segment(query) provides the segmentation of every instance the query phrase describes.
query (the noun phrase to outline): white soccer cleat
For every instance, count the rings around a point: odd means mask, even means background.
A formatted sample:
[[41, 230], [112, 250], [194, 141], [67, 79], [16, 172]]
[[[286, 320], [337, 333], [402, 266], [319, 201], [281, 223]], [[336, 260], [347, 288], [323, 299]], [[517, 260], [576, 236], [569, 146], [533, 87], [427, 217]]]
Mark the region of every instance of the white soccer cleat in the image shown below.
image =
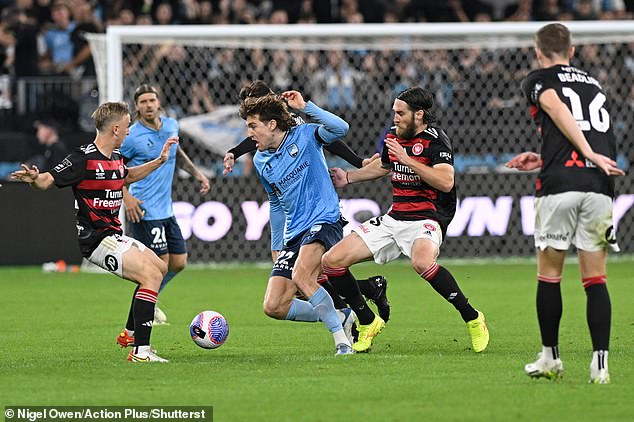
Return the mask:
[[336, 310], [339, 317], [345, 334], [350, 344], [354, 344], [354, 337], [353, 339], [352, 329], [356, 320], [356, 314], [352, 309], [348, 308], [343, 308], [345, 309], [340, 309]]
[[525, 365], [525, 371], [528, 376], [535, 378], [539, 378], [543, 377], [551, 380], [555, 380], [561, 378], [563, 374], [563, 365], [560, 359], [546, 359], [540, 351], [537, 361]]
[[354, 349], [351, 346], [344, 343], [341, 343], [336, 346], [336, 351], [335, 356], [342, 355], [351, 355], [355, 353]]
[[167, 318], [166, 314], [157, 306], [155, 306], [153, 325], [153, 326], [162, 325], [168, 325]]
[[169, 361], [156, 355], [151, 346], [147, 345], [148, 346], [136, 346], [131, 349], [128, 355], [127, 360], [131, 362], [147, 363], [152, 362], [156, 362], [165, 363]]
[[610, 376], [608, 371], [607, 358], [607, 351], [596, 352], [596, 350], [593, 354], [593, 358], [590, 365], [590, 378], [589, 383], [596, 384], [606, 384], [610, 383]]

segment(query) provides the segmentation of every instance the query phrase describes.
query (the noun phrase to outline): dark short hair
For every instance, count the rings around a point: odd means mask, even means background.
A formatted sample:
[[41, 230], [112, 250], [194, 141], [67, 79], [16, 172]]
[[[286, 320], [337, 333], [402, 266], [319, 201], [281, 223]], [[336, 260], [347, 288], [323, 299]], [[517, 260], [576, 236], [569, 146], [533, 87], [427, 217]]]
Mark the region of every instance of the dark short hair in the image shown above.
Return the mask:
[[278, 129], [285, 131], [296, 125], [296, 120], [290, 112], [285, 102], [281, 99], [273, 95], [268, 95], [261, 97], [248, 97], [240, 104], [239, 114], [242, 119], [246, 120], [248, 116], [259, 116], [259, 120], [265, 122], [271, 120], [276, 120]]
[[157, 89], [151, 85], [147, 84], [143, 84], [136, 88], [134, 95], [134, 102], [136, 103], [139, 96], [140, 96], [147, 93], [154, 93], [157, 97], [158, 98], [159, 97], [159, 93]]
[[564, 25], [560, 23], [553, 23], [544, 26], [538, 30], [535, 36], [535, 41], [536, 45], [547, 58], [552, 59], [554, 54], [564, 57], [568, 57], [568, 53], [571, 46], [571, 34], [568, 28]]
[[253, 80], [250, 84], [246, 86], [241, 89], [239, 95], [240, 101], [243, 101], [247, 98], [257, 98], [262, 97], [268, 95], [274, 95], [275, 93], [264, 81], [260, 80]]
[[424, 110], [423, 122], [427, 124], [435, 121], [437, 116], [430, 110], [433, 106], [433, 94], [421, 87], [411, 87], [399, 93], [396, 98], [407, 103], [412, 111]]

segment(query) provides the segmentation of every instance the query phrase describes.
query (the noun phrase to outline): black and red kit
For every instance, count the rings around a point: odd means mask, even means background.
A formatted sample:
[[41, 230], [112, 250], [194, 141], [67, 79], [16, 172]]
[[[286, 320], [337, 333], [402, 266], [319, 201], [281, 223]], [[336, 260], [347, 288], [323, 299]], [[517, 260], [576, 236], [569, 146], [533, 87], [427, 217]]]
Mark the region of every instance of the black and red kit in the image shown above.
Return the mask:
[[[393, 203], [388, 215], [397, 220], [413, 221], [429, 219], [439, 222], [444, 235], [456, 211], [456, 191], [455, 186], [448, 192], [443, 192], [433, 187], [424, 181], [410, 168], [397, 162], [395, 158], [389, 154], [388, 148], [384, 146], [381, 158], [383, 167], [392, 169], [391, 180], [393, 187]], [[443, 163], [453, 165], [453, 153], [450, 139], [442, 129], [433, 125], [431, 125], [411, 139], [402, 139], [397, 136], [393, 127], [386, 136], [387, 139], [396, 139], [410, 157], [422, 164], [432, 167], [437, 164]]]
[[593, 150], [616, 160], [616, 143], [611, 124], [607, 99], [598, 81], [586, 72], [571, 66], [557, 65], [548, 68], [533, 71], [522, 81], [521, 90], [530, 103], [530, 113], [537, 125], [541, 140], [541, 155], [542, 163], [541, 170], [536, 186], [537, 196], [561, 193], [570, 191], [595, 192], [614, 197], [614, 180], [606, 175], [592, 163], [580, 154], [558, 128], [550, 117], [540, 107], [539, 96], [548, 89], [553, 89], [564, 104], [566, 104]]
[[118, 217], [123, 198], [122, 188], [128, 171], [118, 149], [114, 150], [110, 158], [103, 155], [94, 143], [80, 147], [51, 170], [56, 186], [61, 188], [71, 186], [76, 200], [78, 239], [81, 252], [84, 257], [89, 257], [103, 239], [109, 235], [122, 233], [121, 223]]

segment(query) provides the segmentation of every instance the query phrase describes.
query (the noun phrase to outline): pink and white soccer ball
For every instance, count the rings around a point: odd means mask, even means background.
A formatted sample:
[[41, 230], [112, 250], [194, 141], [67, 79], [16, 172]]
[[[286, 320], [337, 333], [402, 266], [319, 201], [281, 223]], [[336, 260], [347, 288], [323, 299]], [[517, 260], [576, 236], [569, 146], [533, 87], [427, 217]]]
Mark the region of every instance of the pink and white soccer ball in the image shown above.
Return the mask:
[[214, 349], [219, 347], [224, 343], [228, 336], [229, 332], [229, 327], [227, 321], [220, 313], [213, 311], [203, 311], [196, 316], [192, 321], [190, 327], [190, 333], [193, 340], [196, 344], [202, 348], [209, 349]]

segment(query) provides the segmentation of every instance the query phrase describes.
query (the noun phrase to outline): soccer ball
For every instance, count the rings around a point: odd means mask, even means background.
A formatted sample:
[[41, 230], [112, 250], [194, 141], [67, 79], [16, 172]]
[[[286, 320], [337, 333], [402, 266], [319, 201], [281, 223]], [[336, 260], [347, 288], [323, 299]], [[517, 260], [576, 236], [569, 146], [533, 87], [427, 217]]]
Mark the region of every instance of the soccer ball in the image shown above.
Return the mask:
[[190, 327], [190, 335], [195, 343], [202, 348], [209, 349], [214, 349], [220, 347], [225, 341], [229, 333], [229, 327], [227, 321], [220, 313], [213, 311], [203, 311], [196, 316], [192, 321]]

